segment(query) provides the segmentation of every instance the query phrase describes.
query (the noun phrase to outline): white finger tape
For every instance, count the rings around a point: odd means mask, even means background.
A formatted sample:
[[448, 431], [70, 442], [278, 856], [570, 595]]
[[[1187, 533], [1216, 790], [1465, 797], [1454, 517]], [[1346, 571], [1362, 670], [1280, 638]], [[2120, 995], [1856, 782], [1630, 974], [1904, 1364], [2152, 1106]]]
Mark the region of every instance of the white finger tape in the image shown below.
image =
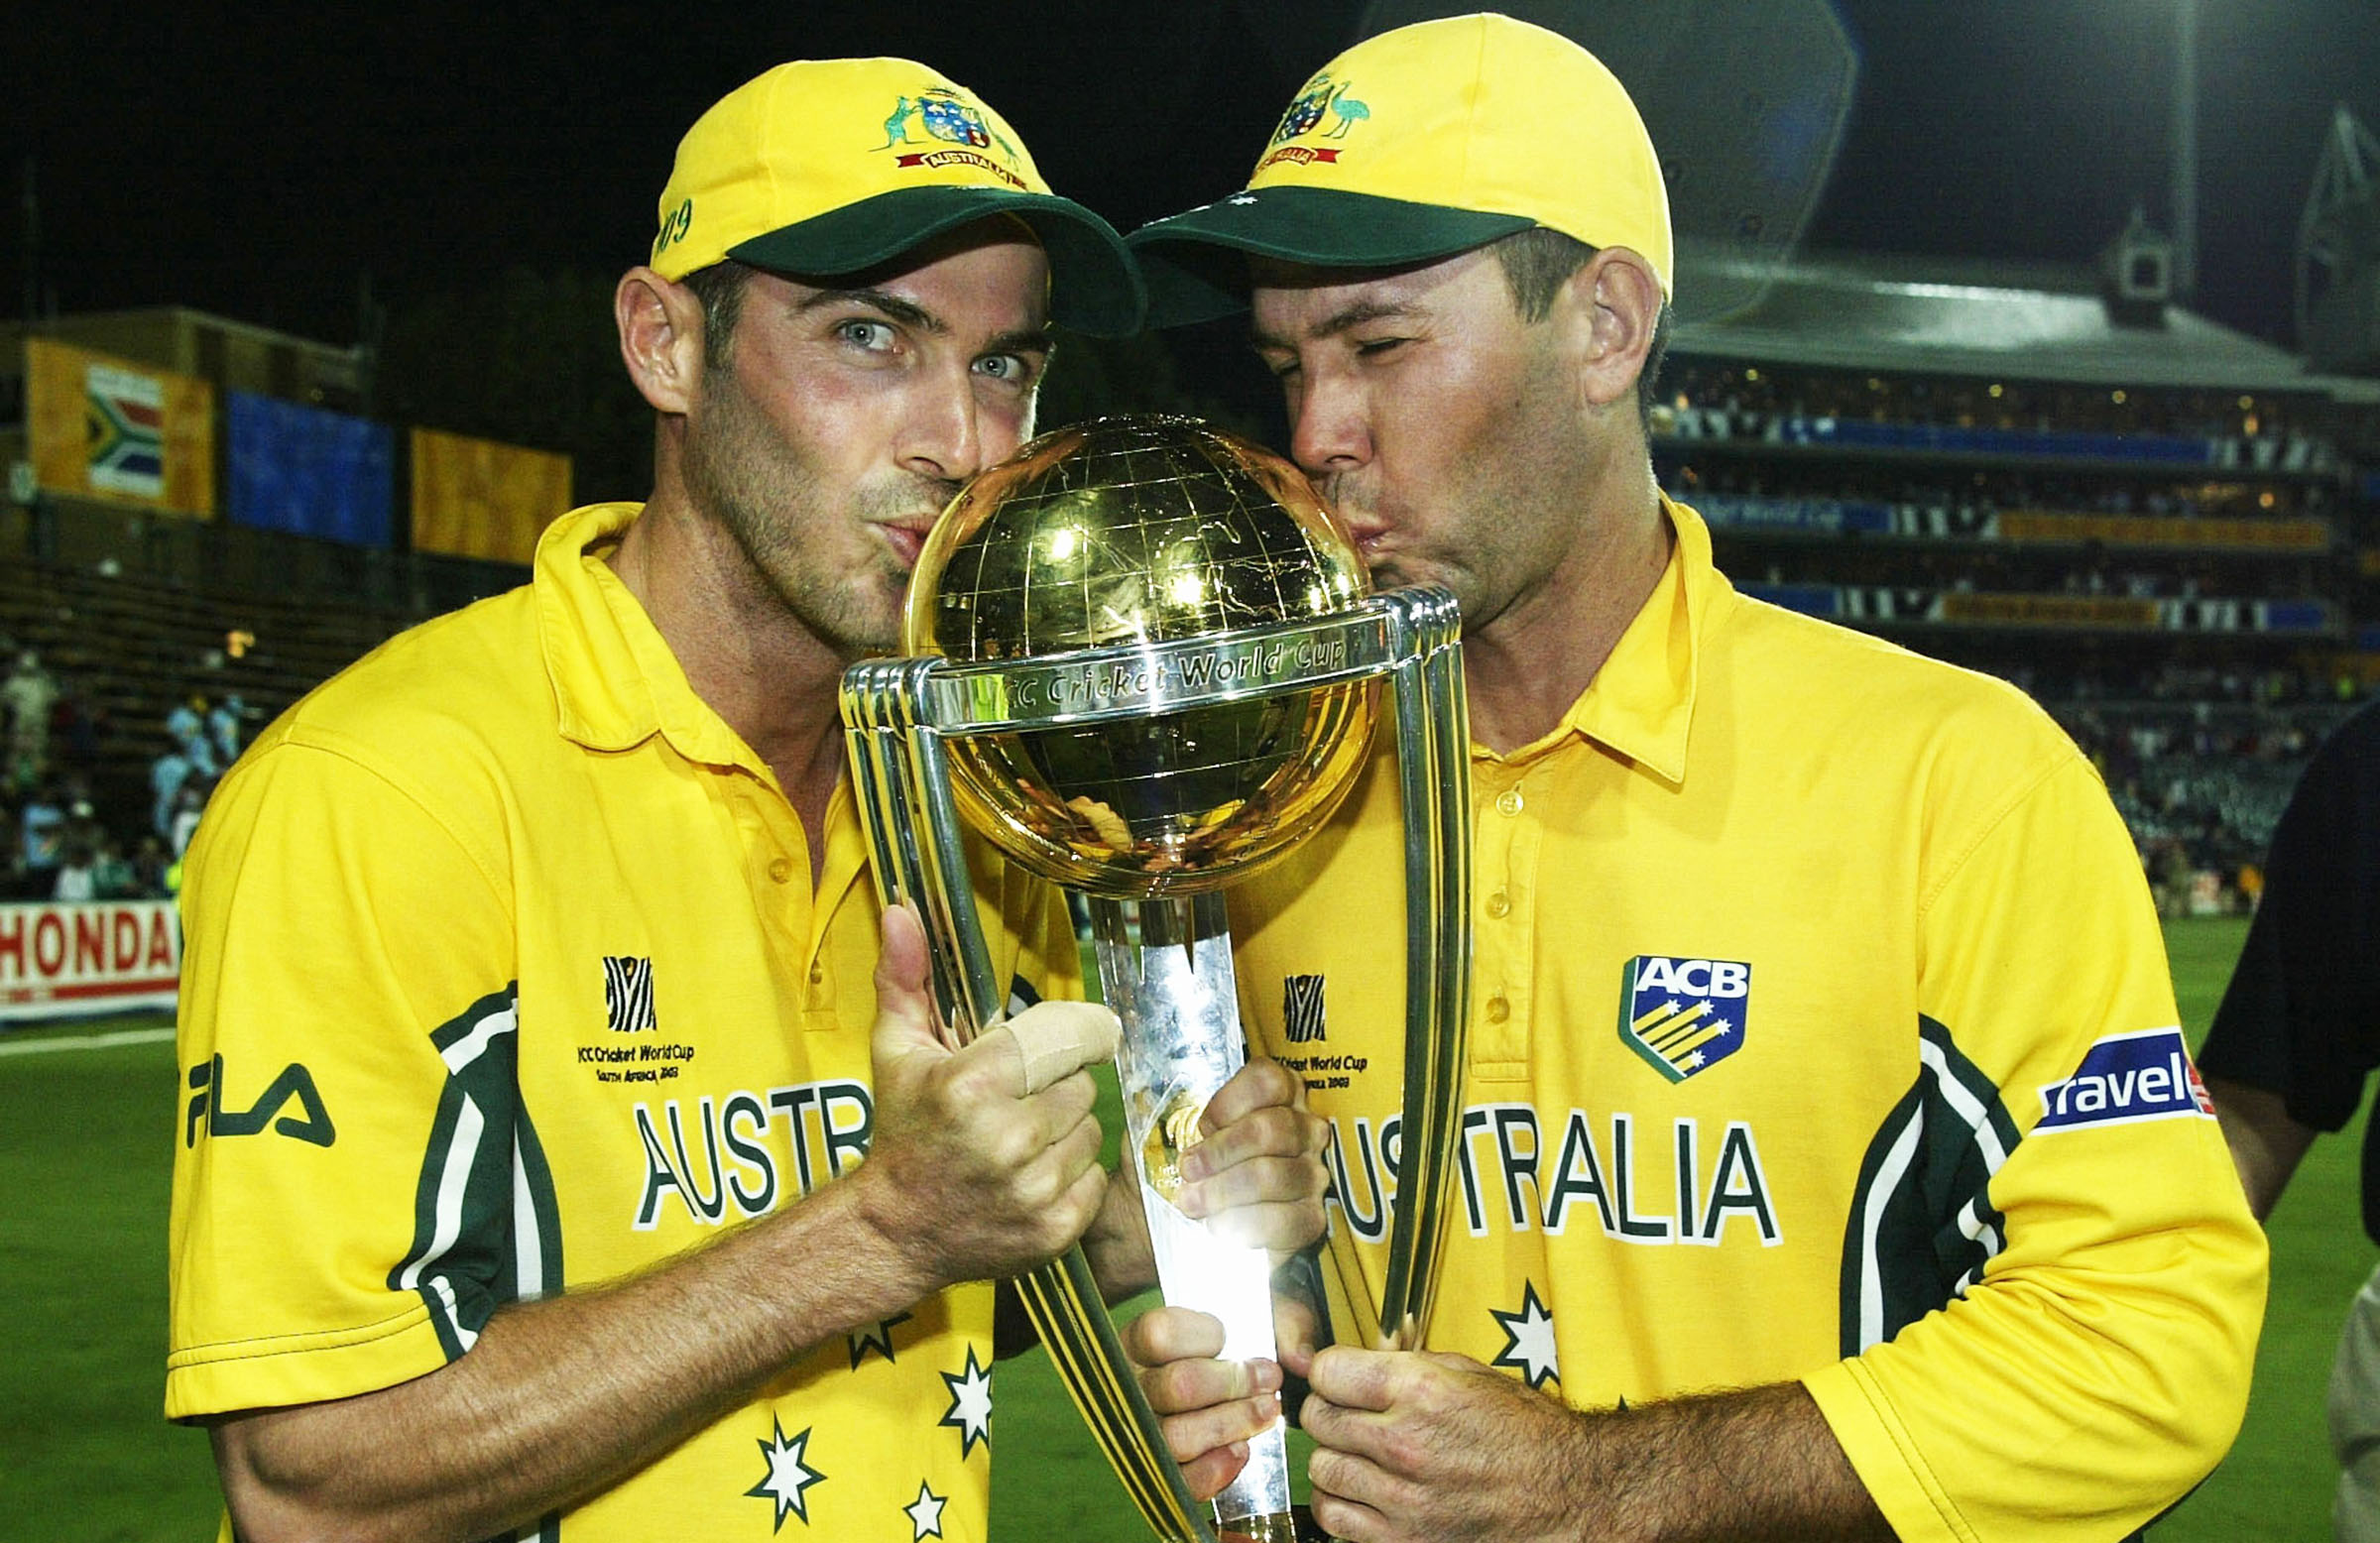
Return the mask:
[[1053, 1001], [1038, 1004], [1010, 1019], [1006, 1025], [1020, 1054], [1024, 1071], [1024, 1091], [1029, 1097], [1084, 1066], [1113, 1057], [1121, 1037], [1117, 1016], [1105, 1007], [1081, 1002]]

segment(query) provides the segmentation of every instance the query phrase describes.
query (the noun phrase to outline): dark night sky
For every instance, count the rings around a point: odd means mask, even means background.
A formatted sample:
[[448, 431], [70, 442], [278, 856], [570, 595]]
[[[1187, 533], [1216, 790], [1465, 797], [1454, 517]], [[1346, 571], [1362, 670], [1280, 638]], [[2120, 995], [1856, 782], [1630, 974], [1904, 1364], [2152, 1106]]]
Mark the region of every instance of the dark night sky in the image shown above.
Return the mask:
[[[1053, 183], [1127, 227], [1236, 187], [1291, 87], [1353, 37], [1362, 0], [1067, 0], [935, 8], [814, 3], [552, 5], [472, 10], [178, 7], [176, 12], [42, 0], [12, 31], [32, 70], [12, 69], [0, 313], [18, 314], [24, 293], [21, 171], [29, 152], [39, 165], [41, 277], [64, 311], [179, 301], [342, 343], [353, 340], [359, 273], [393, 303], [507, 265], [618, 271], [643, 250], [677, 134], [708, 101], [778, 59], [891, 52], [924, 59], [974, 87], [1015, 123]], [[1835, 176], [1809, 228], [1809, 245], [1994, 258], [2087, 261], [2140, 198], [2163, 217], [2175, 0], [1839, 0], [1837, 11], [1861, 52], [1860, 82]], [[2286, 339], [2294, 230], [2334, 100], [2380, 127], [2380, 9], [2370, 0], [2201, 0], [2202, 309], [2246, 330]]]

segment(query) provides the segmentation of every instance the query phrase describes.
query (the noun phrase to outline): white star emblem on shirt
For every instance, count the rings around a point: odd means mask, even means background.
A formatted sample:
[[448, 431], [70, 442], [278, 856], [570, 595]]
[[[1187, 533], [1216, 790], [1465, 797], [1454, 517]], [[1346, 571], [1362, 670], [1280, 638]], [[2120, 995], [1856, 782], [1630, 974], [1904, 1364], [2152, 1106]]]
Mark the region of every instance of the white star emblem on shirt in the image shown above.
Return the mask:
[[857, 1370], [871, 1349], [879, 1352], [888, 1363], [894, 1362], [894, 1357], [892, 1330], [897, 1325], [908, 1321], [911, 1315], [903, 1312], [855, 1334], [847, 1335], [851, 1368]]
[[974, 1347], [969, 1345], [963, 1372], [939, 1372], [952, 1394], [952, 1404], [938, 1424], [958, 1428], [962, 1434], [962, 1457], [969, 1455], [979, 1440], [988, 1446], [992, 1404], [991, 1375], [979, 1365]]
[[928, 1484], [922, 1481], [917, 1498], [902, 1509], [911, 1521], [913, 1529], [913, 1543], [918, 1543], [926, 1537], [942, 1537], [941, 1518], [947, 1497], [935, 1495]]
[[773, 1439], [757, 1442], [768, 1464], [768, 1473], [747, 1494], [773, 1500], [775, 1507], [774, 1531], [779, 1530], [788, 1511], [807, 1523], [805, 1489], [828, 1477], [806, 1465], [804, 1455], [811, 1428], [807, 1428], [788, 1439], [773, 1417]]
[[1534, 1389], [1547, 1381], [1560, 1381], [1558, 1351], [1552, 1317], [1534, 1292], [1533, 1283], [1524, 1281], [1524, 1301], [1520, 1312], [1510, 1313], [1488, 1309], [1507, 1337], [1507, 1344], [1490, 1365], [1521, 1369], [1529, 1386]]

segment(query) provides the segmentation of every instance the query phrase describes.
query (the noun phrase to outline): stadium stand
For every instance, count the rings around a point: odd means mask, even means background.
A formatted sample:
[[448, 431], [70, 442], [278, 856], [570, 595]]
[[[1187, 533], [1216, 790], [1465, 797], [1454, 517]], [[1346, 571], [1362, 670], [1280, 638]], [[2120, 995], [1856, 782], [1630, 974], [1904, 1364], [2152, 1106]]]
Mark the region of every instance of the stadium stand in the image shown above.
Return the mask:
[[[1875, 257], [1807, 256], [1772, 274], [1691, 244], [1681, 252], [1682, 285], [1748, 297], [1734, 312], [1680, 320], [1653, 414], [1655, 465], [1665, 485], [1707, 515], [1722, 562], [1746, 591], [2018, 682], [2067, 726], [2106, 772], [2169, 910], [2234, 905], [2255, 891], [2253, 865], [2308, 749], [2380, 679], [2380, 380], [2315, 373], [2301, 357], [2085, 271]], [[238, 512], [264, 485], [218, 466], [214, 518], [193, 518], [42, 488], [0, 518], [0, 640], [40, 650], [78, 706], [90, 793], [111, 830], [137, 837], [152, 803], [147, 774], [176, 705], [237, 692], [259, 722], [405, 625], [519, 581], [518, 565], [409, 549], [402, 523], [370, 538], [304, 506], [303, 457], [355, 454], [361, 420], [323, 413], [364, 396], [360, 356], [181, 309], [61, 321], [52, 336], [205, 382], [235, 408], [269, 399], [305, 410], [285, 420], [253, 407], [215, 431], [229, 461], [286, 472], [263, 524]], [[28, 429], [0, 428], [0, 453], [28, 453], [34, 339], [19, 377], [0, 360], [0, 414], [13, 401]], [[367, 474], [368, 453], [343, 475], [404, 507], [405, 463]], [[91, 375], [93, 402], [118, 389]], [[536, 484], [537, 510], [561, 496]]]
[[2375, 528], [2380, 522], [2380, 381], [2314, 374], [2301, 358], [2164, 302], [2117, 304], [2088, 272], [1872, 257], [1817, 257], [1778, 274], [1756, 301], [1728, 316], [1680, 324], [1654, 415], [1656, 465], [1664, 485], [1707, 515], [1722, 562], [1746, 591], [2018, 682], [2059, 718], [2105, 772], [2168, 911], [2229, 908], [2253, 897], [2258, 858], [2308, 751], [2380, 676], [2374, 610]]
[[32, 515], [19, 508], [0, 521], [0, 637], [38, 652], [92, 720], [91, 765], [80, 770], [102, 823], [131, 851], [150, 824], [150, 767], [167, 745], [166, 719], [178, 704], [241, 697], [250, 733], [330, 675], [414, 622], [518, 582], [522, 573], [505, 565], [381, 552], [369, 554], [286, 534], [177, 521], [162, 534], [148, 522], [109, 509], [49, 510], [74, 533], [66, 543], [79, 560], [43, 557]]
[[[201, 792], [221, 769], [213, 744], [240, 738], [402, 627], [519, 583], [536, 526], [568, 504], [570, 463], [566, 456], [368, 417], [375, 356], [181, 307], [164, 306], [0, 324], [0, 459], [9, 465], [9, 500], [0, 516], [0, 658], [34, 649], [62, 686], [50, 774], [10, 774], [0, 808], [16, 826], [23, 808], [83, 807], [69, 845], [138, 855], [146, 838], [171, 842], [181, 772]], [[208, 714], [236, 696], [241, 707], [198, 738]], [[15, 875], [21, 898], [47, 898], [35, 875]]]

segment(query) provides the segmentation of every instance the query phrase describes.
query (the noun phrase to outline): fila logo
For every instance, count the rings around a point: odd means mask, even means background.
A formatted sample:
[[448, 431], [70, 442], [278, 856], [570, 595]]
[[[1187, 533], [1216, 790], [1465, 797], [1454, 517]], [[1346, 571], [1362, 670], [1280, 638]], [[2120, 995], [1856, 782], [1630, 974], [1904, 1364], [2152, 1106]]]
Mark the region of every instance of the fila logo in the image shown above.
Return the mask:
[[[224, 1058], [219, 1054], [190, 1069], [186, 1080], [193, 1091], [185, 1115], [185, 1146], [193, 1146], [202, 1124], [209, 1136], [239, 1136], [260, 1133], [270, 1123], [277, 1133], [327, 1148], [336, 1139], [333, 1125], [307, 1068], [300, 1063], [288, 1064], [248, 1110], [236, 1112], [225, 1107]], [[282, 1112], [294, 1099], [299, 1114], [286, 1117]]]
[[2045, 1111], [2034, 1129], [2042, 1131], [2173, 1118], [2212, 1118], [2212, 1103], [2189, 1058], [2180, 1027], [2171, 1026], [2157, 1030], [2108, 1036], [2093, 1042], [2074, 1076], [2040, 1088]]
[[1744, 1043], [1747, 1023], [1750, 964], [1744, 962], [1669, 956], [1637, 956], [1624, 966], [1618, 1029], [1621, 1039], [1669, 1082], [1680, 1082], [1734, 1054]]
[[652, 962], [649, 957], [603, 956], [602, 964], [604, 974], [607, 1025], [613, 1032], [632, 1032], [656, 1029]]
[[1283, 985], [1283, 1018], [1285, 1039], [1292, 1043], [1306, 1043], [1321, 1039], [1325, 1036], [1325, 978], [1320, 974], [1286, 976]]

